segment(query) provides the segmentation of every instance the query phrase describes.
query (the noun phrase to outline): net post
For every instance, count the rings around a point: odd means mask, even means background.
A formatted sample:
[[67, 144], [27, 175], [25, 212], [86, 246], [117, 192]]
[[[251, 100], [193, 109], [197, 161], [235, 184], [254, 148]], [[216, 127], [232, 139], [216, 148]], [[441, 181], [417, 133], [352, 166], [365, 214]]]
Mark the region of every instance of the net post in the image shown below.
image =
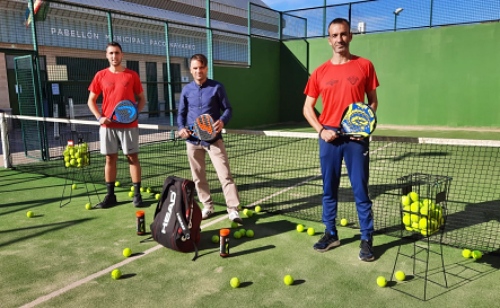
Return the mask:
[[1, 135], [2, 147], [3, 157], [4, 167], [7, 168], [12, 168], [12, 165], [9, 158], [10, 156], [9, 144], [8, 135], [8, 129], [7, 120], [4, 112], [0, 110], [0, 125]]

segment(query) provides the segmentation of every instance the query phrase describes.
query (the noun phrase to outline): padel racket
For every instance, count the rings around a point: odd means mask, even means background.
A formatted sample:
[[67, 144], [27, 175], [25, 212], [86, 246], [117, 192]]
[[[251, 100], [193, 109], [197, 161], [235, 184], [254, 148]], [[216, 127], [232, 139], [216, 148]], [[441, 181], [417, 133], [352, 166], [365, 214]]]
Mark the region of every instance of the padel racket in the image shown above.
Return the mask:
[[203, 141], [210, 141], [214, 139], [217, 135], [216, 128], [215, 130], [213, 118], [208, 114], [203, 114], [198, 117], [197, 117], [193, 126], [192, 133], [193, 131], [193, 136]]
[[370, 136], [374, 131], [376, 127], [377, 122], [375, 113], [369, 105], [362, 103], [352, 103], [344, 111], [340, 125], [340, 134], [344, 136], [349, 136], [357, 138], [364, 138]]
[[134, 122], [138, 117], [138, 112], [137, 105], [132, 102], [129, 100], [123, 100], [118, 103], [115, 107], [112, 114], [111, 119], [113, 122], [127, 124]]

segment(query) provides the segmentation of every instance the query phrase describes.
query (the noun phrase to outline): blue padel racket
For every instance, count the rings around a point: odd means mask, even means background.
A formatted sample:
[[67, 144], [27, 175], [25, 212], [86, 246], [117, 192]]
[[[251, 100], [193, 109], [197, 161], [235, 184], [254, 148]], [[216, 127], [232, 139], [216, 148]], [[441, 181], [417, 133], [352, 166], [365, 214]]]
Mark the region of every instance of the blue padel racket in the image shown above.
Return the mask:
[[111, 119], [113, 122], [127, 124], [134, 122], [138, 117], [138, 112], [137, 105], [131, 101], [129, 100], [123, 100], [118, 103], [115, 107], [112, 114]]
[[374, 131], [376, 127], [377, 121], [375, 113], [369, 105], [362, 103], [352, 103], [344, 111], [340, 125], [340, 135], [346, 136], [350, 136], [356, 138], [364, 138], [370, 136]]
[[200, 140], [205, 141], [210, 141], [217, 137], [217, 133], [214, 124], [213, 118], [208, 114], [203, 114], [196, 118], [196, 119], [191, 130], [193, 134], [193, 136]]

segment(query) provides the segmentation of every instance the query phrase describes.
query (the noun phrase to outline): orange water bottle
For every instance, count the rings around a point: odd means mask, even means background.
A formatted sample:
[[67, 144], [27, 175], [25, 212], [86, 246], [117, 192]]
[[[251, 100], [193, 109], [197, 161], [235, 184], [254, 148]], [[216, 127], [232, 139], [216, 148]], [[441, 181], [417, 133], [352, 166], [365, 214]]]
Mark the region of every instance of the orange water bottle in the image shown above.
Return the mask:
[[228, 257], [229, 255], [229, 241], [230, 229], [221, 229], [220, 232], [220, 256], [223, 257]]
[[145, 233], [145, 212], [143, 211], [137, 211], [136, 214], [136, 227], [137, 235], [144, 235]]

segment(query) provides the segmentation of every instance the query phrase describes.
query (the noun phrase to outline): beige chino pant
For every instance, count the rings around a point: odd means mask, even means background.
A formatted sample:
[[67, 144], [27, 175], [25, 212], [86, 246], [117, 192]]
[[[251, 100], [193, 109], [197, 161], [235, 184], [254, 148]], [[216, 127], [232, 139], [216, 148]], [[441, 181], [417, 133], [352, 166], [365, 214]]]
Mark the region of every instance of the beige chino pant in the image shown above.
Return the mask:
[[203, 205], [205, 209], [213, 210], [213, 202], [211, 197], [210, 190], [206, 176], [206, 154], [207, 152], [215, 169], [222, 187], [227, 207], [227, 212], [237, 211], [240, 201], [236, 185], [232, 177], [230, 170], [228, 157], [223, 140], [220, 139], [211, 144], [209, 148], [201, 145], [196, 145], [186, 141], [187, 149], [187, 154], [193, 179], [198, 195], [199, 200]]

